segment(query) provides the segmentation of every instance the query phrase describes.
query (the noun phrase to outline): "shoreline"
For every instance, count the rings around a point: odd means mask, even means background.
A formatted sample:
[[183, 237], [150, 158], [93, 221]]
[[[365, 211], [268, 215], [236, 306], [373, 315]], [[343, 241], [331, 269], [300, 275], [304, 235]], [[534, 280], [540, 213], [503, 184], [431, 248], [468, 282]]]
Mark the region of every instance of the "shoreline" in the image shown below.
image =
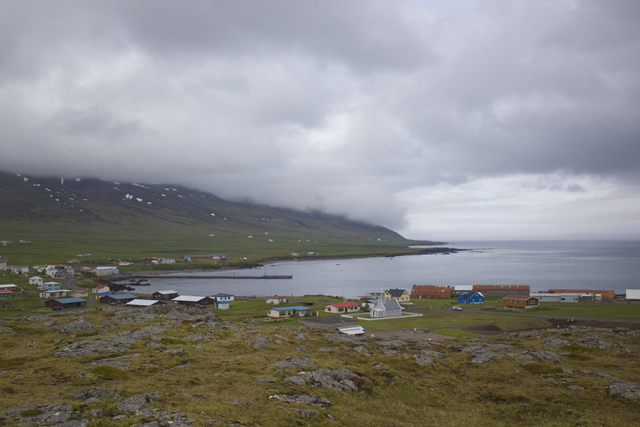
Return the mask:
[[339, 260], [374, 258], [391, 258], [399, 256], [433, 255], [440, 254], [453, 254], [468, 250], [464, 249], [442, 247], [426, 248], [414, 253], [388, 254], [383, 253], [364, 255], [310, 256], [301, 256], [294, 259], [290, 257], [275, 257], [265, 258], [250, 266], [225, 266], [217, 268], [204, 268], [200, 267], [191, 269], [169, 270], [133, 271], [127, 272], [106, 278], [110, 282], [115, 282], [132, 278], [160, 278], [160, 276], [179, 274], [185, 272], [192, 272], [197, 273], [214, 271], [218, 272], [234, 270], [235, 271], [262, 267], [266, 265], [274, 264], [280, 262], [314, 261]]

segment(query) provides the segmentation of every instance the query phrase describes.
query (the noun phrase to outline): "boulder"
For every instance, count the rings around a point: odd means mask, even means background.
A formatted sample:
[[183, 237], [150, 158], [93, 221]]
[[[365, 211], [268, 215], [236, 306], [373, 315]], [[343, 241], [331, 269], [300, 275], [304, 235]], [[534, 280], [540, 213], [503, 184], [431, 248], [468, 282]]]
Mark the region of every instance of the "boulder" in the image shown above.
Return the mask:
[[255, 349], [259, 349], [266, 346], [270, 344], [269, 340], [267, 338], [260, 334], [256, 334], [253, 338], [248, 340], [249, 345], [253, 348]]

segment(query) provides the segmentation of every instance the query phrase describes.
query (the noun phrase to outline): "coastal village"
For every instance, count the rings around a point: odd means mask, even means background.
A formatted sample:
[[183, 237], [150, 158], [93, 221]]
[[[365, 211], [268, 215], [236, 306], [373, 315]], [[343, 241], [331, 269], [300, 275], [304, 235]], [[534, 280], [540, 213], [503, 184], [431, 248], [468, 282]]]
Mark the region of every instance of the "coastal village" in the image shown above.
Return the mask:
[[[640, 290], [627, 290], [626, 295], [615, 295], [613, 290], [550, 289], [545, 292], [531, 293], [529, 285], [464, 285], [456, 286], [415, 285], [410, 289], [390, 288], [379, 294], [372, 293], [370, 298], [362, 298], [356, 301], [340, 300], [322, 307], [323, 313], [339, 315], [356, 320], [386, 319], [422, 315], [411, 312], [416, 300], [429, 299], [445, 300], [451, 302], [451, 309], [459, 312], [464, 306], [475, 307], [485, 304], [485, 299], [499, 299], [500, 308], [511, 310], [528, 310], [548, 302], [573, 303], [619, 299], [640, 300]], [[133, 265], [131, 261], [116, 261], [116, 265], [74, 266], [80, 262], [76, 259], [70, 260], [69, 264], [25, 265], [8, 265], [9, 258], [0, 258], [0, 272], [28, 277], [28, 284], [34, 286], [44, 306], [54, 311], [86, 307], [88, 301], [96, 301], [101, 304], [120, 305], [128, 307], [147, 307], [162, 304], [177, 304], [188, 307], [210, 308], [214, 310], [228, 310], [236, 299], [235, 295], [221, 293], [209, 295], [186, 295], [174, 290], [160, 290], [149, 295], [112, 291], [114, 285], [100, 284], [90, 289], [63, 289], [64, 284], [72, 284], [77, 277], [89, 276], [98, 279], [127, 279], [119, 272], [119, 266]], [[287, 298], [275, 295], [259, 297], [265, 300], [264, 318], [279, 319], [291, 317], [318, 317], [320, 310], [303, 305], [287, 305]], [[213, 260], [223, 265], [227, 260], [226, 254], [208, 254], [204, 255], [187, 255], [180, 259], [160, 257], [143, 257], [138, 262], [154, 265], [190, 262], [197, 260]], [[14, 284], [1, 284], [0, 289], [0, 309], [10, 308], [12, 295], [29, 293], [30, 289], [20, 288]], [[78, 258], [92, 258], [93, 254], [77, 254]]]

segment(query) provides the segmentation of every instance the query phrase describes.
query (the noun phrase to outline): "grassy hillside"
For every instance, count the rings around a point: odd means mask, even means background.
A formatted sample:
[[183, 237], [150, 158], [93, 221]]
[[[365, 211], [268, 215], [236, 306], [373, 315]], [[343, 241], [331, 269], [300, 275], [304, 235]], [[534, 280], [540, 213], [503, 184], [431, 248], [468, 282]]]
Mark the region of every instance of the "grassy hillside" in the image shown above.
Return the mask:
[[[106, 182], [95, 179], [67, 180], [21, 176], [14, 174], [0, 173], [0, 240], [11, 240], [11, 245], [0, 246], [0, 255], [11, 257], [11, 263], [64, 262], [79, 253], [92, 253], [97, 258], [135, 259], [144, 256], [164, 256], [179, 257], [191, 253], [228, 253], [231, 260], [246, 257], [251, 261], [272, 257], [288, 257], [293, 252], [304, 254], [315, 252], [329, 256], [386, 253], [407, 253], [406, 245], [413, 242], [386, 228], [348, 220], [342, 217], [318, 212], [302, 212], [256, 204], [225, 201], [211, 194], [172, 185]], [[18, 240], [30, 240], [31, 244], [20, 244]]]

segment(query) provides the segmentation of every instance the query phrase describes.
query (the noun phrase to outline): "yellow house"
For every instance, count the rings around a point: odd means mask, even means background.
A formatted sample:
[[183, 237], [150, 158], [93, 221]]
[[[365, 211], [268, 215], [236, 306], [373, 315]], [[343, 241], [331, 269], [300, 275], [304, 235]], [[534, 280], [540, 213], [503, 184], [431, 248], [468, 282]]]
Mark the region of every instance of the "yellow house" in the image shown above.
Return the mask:
[[409, 302], [410, 300], [410, 295], [406, 290], [402, 289], [394, 288], [396, 289], [390, 289], [385, 291], [384, 296], [387, 299], [393, 299], [399, 302], [400, 303], [405, 302]]

